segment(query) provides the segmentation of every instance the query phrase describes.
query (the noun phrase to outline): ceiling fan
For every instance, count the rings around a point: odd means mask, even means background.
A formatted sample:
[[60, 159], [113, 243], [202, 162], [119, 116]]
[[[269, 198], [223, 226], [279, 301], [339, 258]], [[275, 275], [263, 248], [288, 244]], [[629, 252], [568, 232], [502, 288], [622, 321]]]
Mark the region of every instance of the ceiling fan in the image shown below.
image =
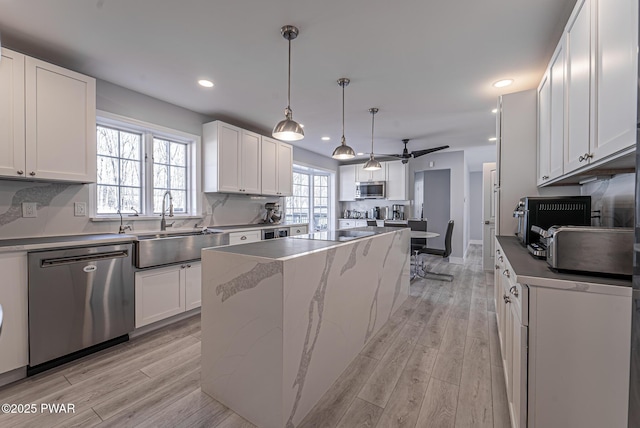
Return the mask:
[[415, 158], [431, 153], [441, 150], [449, 148], [448, 145], [431, 148], [430, 149], [418, 150], [409, 152], [407, 148], [407, 144], [411, 139], [403, 139], [404, 147], [402, 154], [396, 154], [380, 155], [383, 156], [387, 156], [394, 157], [402, 159], [402, 163], [405, 164], [409, 161], [410, 158]]

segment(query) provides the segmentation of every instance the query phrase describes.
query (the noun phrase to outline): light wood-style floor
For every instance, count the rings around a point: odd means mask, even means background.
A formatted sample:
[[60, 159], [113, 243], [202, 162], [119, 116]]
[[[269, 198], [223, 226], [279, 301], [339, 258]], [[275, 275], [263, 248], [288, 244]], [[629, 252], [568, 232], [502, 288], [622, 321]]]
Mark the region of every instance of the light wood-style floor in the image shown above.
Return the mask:
[[[493, 275], [481, 270], [481, 247], [473, 246], [465, 265], [452, 265], [427, 255], [432, 270], [455, 274], [453, 283], [420, 279], [411, 284], [411, 295], [400, 309], [345, 371], [300, 425], [304, 427], [412, 427], [510, 427], [492, 298]], [[200, 317], [196, 316], [101, 352], [0, 389], [0, 403], [71, 403], [75, 405], [75, 414], [0, 414], [0, 427], [198, 427], [249, 428], [252, 424], [200, 391]]]

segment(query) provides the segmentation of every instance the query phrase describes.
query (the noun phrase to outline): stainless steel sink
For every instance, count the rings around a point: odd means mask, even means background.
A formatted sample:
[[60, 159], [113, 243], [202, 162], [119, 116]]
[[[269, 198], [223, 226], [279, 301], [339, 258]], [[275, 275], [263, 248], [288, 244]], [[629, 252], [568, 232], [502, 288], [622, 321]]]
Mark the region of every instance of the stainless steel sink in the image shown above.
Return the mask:
[[201, 250], [204, 248], [220, 246], [229, 244], [229, 236], [227, 233], [207, 231], [181, 232], [173, 233], [169, 232], [146, 234], [137, 236], [135, 256], [135, 263], [137, 268], [144, 268], [188, 261], [196, 260], [201, 258]]

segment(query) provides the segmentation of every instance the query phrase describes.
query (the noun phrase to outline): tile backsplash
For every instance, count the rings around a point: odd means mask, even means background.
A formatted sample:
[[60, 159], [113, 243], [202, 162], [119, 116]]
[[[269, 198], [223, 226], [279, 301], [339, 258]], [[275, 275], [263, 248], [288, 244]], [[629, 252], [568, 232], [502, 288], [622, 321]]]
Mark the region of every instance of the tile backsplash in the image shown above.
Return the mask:
[[592, 198], [592, 207], [593, 215], [592, 226], [615, 227], [634, 227], [635, 195], [635, 174], [629, 173], [616, 175], [609, 179], [603, 179], [582, 185], [581, 190], [581, 195], [590, 195]]
[[[74, 217], [74, 202], [85, 202], [87, 207], [91, 206], [91, 198], [90, 185], [54, 183], [25, 182], [6, 180], [0, 180], [0, 239], [90, 233], [118, 233], [119, 219], [111, 221], [92, 221], [89, 216], [81, 217]], [[280, 201], [282, 207], [284, 203], [283, 198], [212, 193], [200, 195], [202, 206], [202, 218], [172, 219], [175, 228], [192, 228], [196, 225], [213, 226], [258, 223], [264, 216], [264, 203]], [[159, 230], [159, 219], [143, 220], [136, 220], [125, 215], [123, 219], [124, 224], [131, 225], [134, 232]], [[37, 204], [37, 218], [22, 218], [22, 202], [33, 202]]]

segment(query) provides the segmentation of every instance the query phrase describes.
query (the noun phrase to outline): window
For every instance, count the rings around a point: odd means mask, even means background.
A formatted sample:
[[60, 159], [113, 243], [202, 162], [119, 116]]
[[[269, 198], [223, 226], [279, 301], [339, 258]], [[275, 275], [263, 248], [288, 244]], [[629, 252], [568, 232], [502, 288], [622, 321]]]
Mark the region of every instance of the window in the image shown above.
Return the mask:
[[168, 190], [171, 195], [175, 214], [197, 215], [198, 168], [196, 163], [199, 137], [102, 112], [97, 119], [97, 176], [95, 214], [99, 216], [115, 216], [119, 210], [123, 213], [145, 216], [156, 216], [161, 214], [163, 197]]
[[327, 230], [330, 222], [330, 194], [329, 190], [330, 182], [330, 174], [326, 172], [315, 170], [294, 165], [293, 180], [293, 195], [285, 199], [285, 220], [289, 223], [310, 223], [310, 230]]

